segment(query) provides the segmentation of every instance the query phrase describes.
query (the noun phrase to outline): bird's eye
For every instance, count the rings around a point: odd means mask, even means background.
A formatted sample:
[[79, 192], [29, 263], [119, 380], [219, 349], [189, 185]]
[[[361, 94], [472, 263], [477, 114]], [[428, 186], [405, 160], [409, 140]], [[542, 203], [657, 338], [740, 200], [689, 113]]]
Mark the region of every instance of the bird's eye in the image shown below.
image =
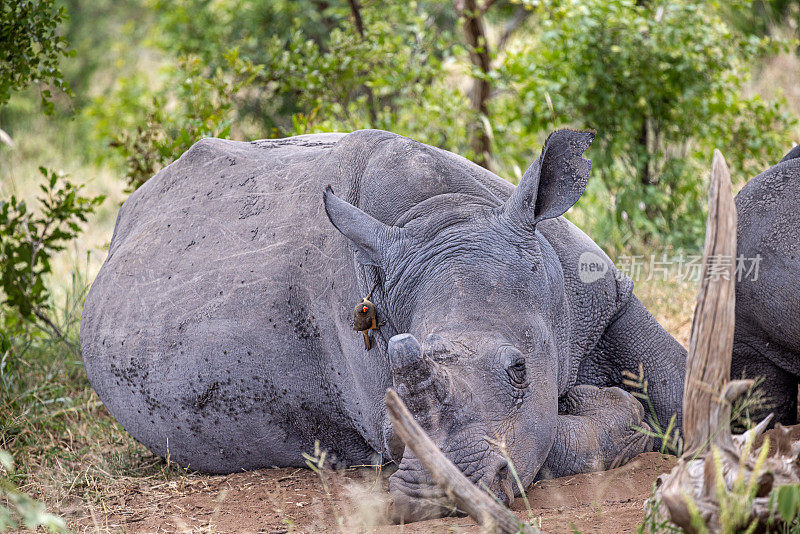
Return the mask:
[[365, 313], [367, 312], [369, 308], [367, 306], [363, 306], [363, 312]]
[[519, 358], [512, 363], [506, 370], [509, 377], [513, 385], [520, 387], [526, 387], [526, 363], [524, 358]]

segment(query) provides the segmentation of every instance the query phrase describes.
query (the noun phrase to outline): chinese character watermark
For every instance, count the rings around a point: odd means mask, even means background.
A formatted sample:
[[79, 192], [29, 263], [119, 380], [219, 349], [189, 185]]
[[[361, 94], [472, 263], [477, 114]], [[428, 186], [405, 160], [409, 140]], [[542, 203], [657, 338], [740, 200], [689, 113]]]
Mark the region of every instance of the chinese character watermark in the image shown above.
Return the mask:
[[[709, 257], [705, 266], [701, 255], [686, 255], [682, 252], [675, 256], [665, 254], [653, 254], [649, 256], [620, 256], [616, 264], [618, 276], [626, 276], [635, 282], [641, 280], [675, 280], [681, 282], [699, 282], [703, 276], [709, 280], [730, 280], [732, 276], [737, 282], [758, 280], [761, 256], [748, 257], [740, 255], [735, 258], [721, 255]], [[585, 283], [591, 283], [603, 278], [609, 269], [606, 260], [591, 252], [584, 252], [579, 259], [578, 272], [580, 279]]]

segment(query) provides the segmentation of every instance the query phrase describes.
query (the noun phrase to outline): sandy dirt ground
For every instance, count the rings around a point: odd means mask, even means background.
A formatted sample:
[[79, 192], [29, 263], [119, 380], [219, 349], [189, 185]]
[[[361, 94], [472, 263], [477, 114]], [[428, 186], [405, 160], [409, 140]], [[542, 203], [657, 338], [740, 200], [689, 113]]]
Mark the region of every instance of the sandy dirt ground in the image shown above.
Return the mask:
[[[277, 534], [325, 532], [336, 533], [423, 533], [480, 532], [470, 517], [453, 517], [395, 526], [388, 518], [389, 499], [386, 478], [369, 469], [326, 473], [322, 476], [308, 469], [269, 469], [259, 471], [220, 476], [190, 474], [170, 480], [131, 480], [129, 485], [122, 485], [114, 498], [88, 510], [84, 507], [69, 519], [83, 531], [104, 531], [141, 533], [172, 532], [231, 532]], [[531, 511], [520, 497], [511, 508], [519, 518], [529, 520], [550, 534], [571, 532], [622, 534], [635, 532], [644, 517], [643, 501], [650, 495], [654, 481], [659, 474], [668, 471], [675, 463], [675, 457], [647, 452], [619, 469], [538, 482], [526, 492]]]

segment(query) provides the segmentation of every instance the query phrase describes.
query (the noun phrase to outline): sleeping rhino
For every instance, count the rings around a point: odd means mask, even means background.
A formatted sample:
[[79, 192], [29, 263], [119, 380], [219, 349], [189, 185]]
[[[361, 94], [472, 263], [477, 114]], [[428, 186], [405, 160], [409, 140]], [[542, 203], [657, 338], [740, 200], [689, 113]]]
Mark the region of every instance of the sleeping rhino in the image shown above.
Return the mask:
[[[324, 449], [334, 465], [396, 464], [389, 481], [396, 519], [410, 521], [445, 513], [447, 500], [411, 452], [393, 433], [383, 400], [387, 388], [393, 387], [444, 454], [476, 484], [484, 484], [506, 503], [514, 497], [509, 460], [525, 486], [543, 476], [559, 476], [614, 466], [652, 446], [652, 440], [634, 427], [647, 428], [643, 406], [621, 386], [623, 371], [643, 369], [656, 423], [664, 427], [675, 413], [680, 427], [685, 352], [632, 294], [632, 284], [590, 238], [562, 216], [584, 192], [591, 163], [582, 157], [594, 134], [565, 130], [554, 132], [517, 187], [459, 156], [389, 132], [366, 130], [347, 134], [318, 134], [247, 143], [205, 138], [133, 193], [121, 208], [107, 258], [88, 294], [81, 322], [82, 351], [88, 378], [106, 406], [126, 430], [153, 452], [200, 471], [222, 473], [272, 466], [304, 466], [303, 454]], [[373, 289], [371, 299], [378, 317], [367, 351], [362, 333], [353, 330], [353, 308]]]

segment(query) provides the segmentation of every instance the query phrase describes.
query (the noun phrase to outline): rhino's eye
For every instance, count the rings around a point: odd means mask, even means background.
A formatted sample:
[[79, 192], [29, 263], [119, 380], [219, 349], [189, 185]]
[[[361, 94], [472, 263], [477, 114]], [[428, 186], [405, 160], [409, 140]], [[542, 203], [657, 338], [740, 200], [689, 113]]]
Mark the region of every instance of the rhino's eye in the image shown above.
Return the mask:
[[512, 363], [506, 370], [512, 384], [518, 387], [526, 387], [526, 363], [524, 358], [519, 358]]

